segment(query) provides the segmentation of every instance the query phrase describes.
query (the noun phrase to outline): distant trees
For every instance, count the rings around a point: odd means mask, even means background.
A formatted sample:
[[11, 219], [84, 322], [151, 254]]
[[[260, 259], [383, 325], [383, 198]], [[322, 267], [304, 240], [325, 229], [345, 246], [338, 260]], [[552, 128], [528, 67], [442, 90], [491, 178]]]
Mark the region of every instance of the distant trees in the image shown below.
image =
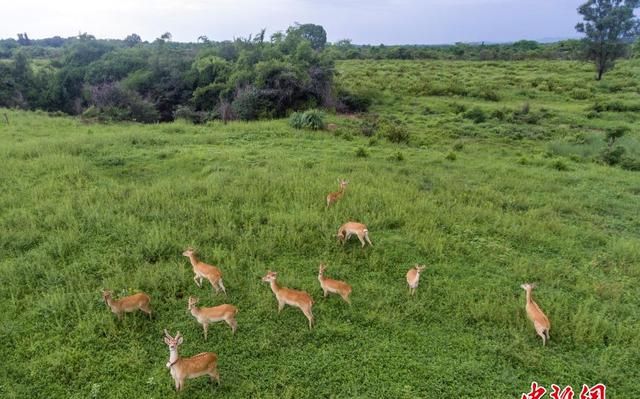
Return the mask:
[[124, 39], [124, 43], [129, 47], [132, 47], [137, 45], [141, 43], [142, 41], [141, 37], [137, 34], [133, 33], [129, 35]]
[[640, 25], [638, 20], [634, 15], [634, 9], [640, 7], [640, 0], [589, 0], [578, 8], [578, 12], [582, 15], [584, 22], [576, 24], [576, 30], [586, 35], [585, 40], [587, 53], [587, 57], [596, 63], [597, 80], [601, 80], [604, 73], [613, 68], [616, 59], [624, 55], [628, 45], [625, 41], [637, 34]]

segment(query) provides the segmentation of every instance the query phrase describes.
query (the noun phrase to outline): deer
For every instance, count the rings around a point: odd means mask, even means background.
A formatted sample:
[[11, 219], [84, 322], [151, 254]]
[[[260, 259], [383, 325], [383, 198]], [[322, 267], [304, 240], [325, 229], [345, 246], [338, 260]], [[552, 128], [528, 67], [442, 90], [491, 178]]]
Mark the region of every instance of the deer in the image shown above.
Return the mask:
[[327, 204], [327, 208], [328, 208], [333, 204], [340, 200], [343, 195], [348, 184], [348, 180], [346, 180], [338, 179], [339, 186], [339, 190], [336, 192], [332, 192], [327, 195], [326, 200]]
[[348, 222], [339, 227], [338, 231], [337, 236], [340, 242], [344, 245], [347, 240], [353, 235], [356, 234], [364, 249], [365, 244], [365, 240], [371, 247], [372, 244], [369, 238], [367, 226], [361, 223], [355, 222]]
[[409, 288], [410, 294], [413, 296], [417, 287], [419, 283], [420, 276], [421, 272], [427, 267], [424, 265], [420, 265], [416, 264], [415, 266], [408, 270], [406, 274], [406, 278]]
[[285, 305], [288, 305], [299, 308], [307, 318], [309, 323], [309, 329], [312, 329], [313, 322], [314, 320], [312, 312], [312, 306], [314, 302], [309, 294], [305, 292], [282, 287], [279, 286], [276, 280], [277, 278], [277, 272], [268, 271], [261, 281], [270, 283], [271, 289], [275, 295], [278, 303], [278, 313], [280, 314]]
[[220, 289], [226, 296], [226, 291], [222, 279], [222, 274], [219, 268], [199, 261], [193, 248], [189, 247], [183, 252], [182, 256], [188, 257], [193, 268], [194, 274], [194, 281], [198, 287], [202, 287], [202, 281], [204, 278], [208, 279], [216, 293], [220, 293]]
[[335, 293], [341, 296], [344, 301], [350, 305], [351, 303], [349, 296], [352, 291], [352, 287], [345, 282], [324, 277], [324, 272], [326, 269], [326, 264], [321, 263], [319, 267], [318, 279], [320, 283], [322, 289], [324, 293], [325, 299], [329, 293]]
[[203, 327], [205, 340], [207, 340], [208, 323], [224, 321], [231, 327], [233, 336], [235, 334], [237, 327], [237, 323], [235, 316], [239, 310], [234, 306], [229, 304], [225, 304], [213, 307], [195, 307], [199, 300], [197, 297], [190, 296], [188, 299], [188, 309], [196, 319]]
[[537, 334], [542, 338], [544, 347], [546, 344], [546, 340], [550, 339], [549, 333], [550, 327], [550, 323], [547, 317], [543, 312], [535, 301], [534, 302], [531, 296], [531, 292], [536, 286], [535, 284], [525, 283], [520, 286], [526, 291], [526, 311], [529, 319], [532, 321]]
[[181, 358], [178, 353], [178, 348], [183, 342], [183, 338], [179, 330], [174, 338], [164, 328], [164, 341], [169, 347], [170, 356], [166, 366], [170, 371], [172, 378], [174, 379], [176, 391], [182, 391], [185, 379], [193, 379], [208, 374], [213, 382], [214, 378], [220, 386], [220, 377], [217, 368], [217, 355], [212, 352], [204, 352], [188, 358]]
[[102, 293], [103, 299], [112, 312], [116, 314], [119, 320], [121, 320], [124, 312], [133, 312], [137, 310], [140, 310], [146, 313], [151, 317], [152, 315], [152, 310], [150, 306], [150, 296], [143, 292], [124, 297], [118, 300], [112, 299], [112, 291], [108, 290], [103, 290]]

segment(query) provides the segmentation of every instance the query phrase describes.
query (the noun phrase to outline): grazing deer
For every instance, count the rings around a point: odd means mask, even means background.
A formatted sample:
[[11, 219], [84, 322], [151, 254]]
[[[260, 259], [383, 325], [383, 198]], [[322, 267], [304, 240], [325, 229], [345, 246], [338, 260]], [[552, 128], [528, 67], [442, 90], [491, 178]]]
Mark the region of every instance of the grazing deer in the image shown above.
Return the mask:
[[270, 284], [271, 289], [275, 295], [278, 302], [278, 313], [281, 312], [285, 305], [288, 305], [299, 308], [307, 318], [309, 322], [309, 328], [312, 328], [313, 321], [312, 306], [314, 302], [310, 295], [304, 291], [300, 291], [287, 288], [283, 288], [278, 285], [276, 281], [277, 276], [277, 272], [268, 271], [266, 275], [262, 279], [262, 281], [271, 283]]
[[322, 289], [324, 293], [325, 299], [329, 293], [335, 293], [340, 295], [345, 302], [351, 304], [349, 297], [352, 291], [352, 287], [345, 282], [324, 277], [324, 272], [326, 269], [326, 265], [321, 263], [319, 267], [318, 279], [320, 283]]
[[193, 248], [189, 248], [184, 251], [182, 255], [188, 257], [193, 268], [194, 274], [194, 282], [201, 288], [203, 277], [209, 280], [216, 293], [218, 293], [221, 289], [226, 296], [226, 290], [222, 281], [222, 274], [219, 268], [205, 263], [198, 260], [195, 252]]
[[203, 327], [205, 340], [207, 340], [208, 323], [212, 323], [222, 321], [226, 322], [232, 328], [232, 334], [235, 334], [237, 323], [235, 316], [239, 310], [234, 306], [229, 304], [225, 304], [213, 307], [195, 307], [198, 302], [198, 298], [189, 296], [188, 300], [188, 309], [191, 313]]
[[220, 382], [220, 377], [217, 368], [217, 354], [210, 352], [204, 352], [188, 358], [181, 358], [178, 353], [178, 348], [183, 342], [183, 338], [180, 332], [177, 332], [176, 336], [172, 337], [165, 328], [164, 332], [165, 336], [164, 341], [169, 347], [170, 354], [169, 361], [166, 365], [170, 372], [175, 382], [176, 391], [181, 391], [183, 387], [185, 379], [190, 379], [199, 377], [205, 375], [209, 375], [211, 380], [215, 379], [219, 386]]
[[137, 311], [135, 310], [140, 310], [146, 313], [151, 317], [152, 313], [152, 310], [150, 306], [150, 298], [147, 294], [142, 292], [132, 295], [124, 297], [118, 300], [112, 299], [112, 292], [109, 290], [103, 290], [102, 295], [105, 302], [112, 312], [116, 314], [121, 321], [123, 313]]
[[337, 202], [344, 194], [346, 188], [348, 184], [348, 180], [346, 180], [338, 179], [339, 185], [339, 190], [336, 192], [332, 192], [328, 194], [326, 198], [327, 204], [327, 208], [331, 205]]
[[413, 268], [409, 269], [406, 275], [406, 279], [409, 286], [410, 295], [414, 295], [416, 289], [419, 283], [420, 273], [427, 267], [424, 265], [418, 265], [416, 264]]
[[365, 246], [365, 240], [371, 247], [372, 244], [369, 238], [367, 226], [361, 223], [355, 222], [347, 222], [340, 227], [338, 231], [337, 236], [341, 243], [344, 244], [352, 235], [356, 234], [363, 247]]
[[536, 333], [543, 339], [543, 346], [546, 346], [546, 340], [550, 339], [549, 333], [550, 327], [550, 323], [547, 317], [532, 298], [531, 293], [532, 289], [536, 287], [535, 284], [524, 283], [520, 286], [526, 291], [526, 311], [529, 319], [533, 322]]

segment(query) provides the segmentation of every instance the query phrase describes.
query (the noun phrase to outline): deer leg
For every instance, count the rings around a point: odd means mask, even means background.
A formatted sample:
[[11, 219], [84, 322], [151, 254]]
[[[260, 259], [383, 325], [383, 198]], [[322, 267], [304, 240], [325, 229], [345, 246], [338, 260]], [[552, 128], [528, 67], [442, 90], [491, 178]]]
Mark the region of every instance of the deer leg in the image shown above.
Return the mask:
[[313, 320], [313, 316], [310, 308], [306, 309], [303, 309], [303, 312], [308, 319], [309, 323], [309, 327], [311, 331], [312, 328]]
[[284, 307], [285, 303], [282, 301], [278, 301], [278, 313], [280, 313]]
[[367, 231], [364, 235], [365, 238], [369, 245], [372, 246], [372, 244], [369, 238], [368, 233]]
[[218, 370], [217, 372], [217, 368], [214, 367], [211, 371], [210, 374], [212, 380], [214, 379], [216, 380], [218, 385], [220, 385], [220, 376]]
[[343, 294], [345, 295], [341, 295], [344, 301], [345, 300], [350, 306], [351, 304], [351, 300], [350, 302], [349, 294]]
[[198, 275], [194, 275], [194, 281], [198, 287], [201, 287], [201, 280], [199, 283], [199, 280]]
[[218, 286], [217, 281], [215, 281], [211, 279], [209, 279], [210, 283], [216, 294], [218, 294], [220, 290]]
[[222, 279], [221, 277], [218, 281], [218, 285], [225, 295], [226, 295], [226, 290], [222, 280]]
[[325, 299], [328, 295], [328, 291], [325, 289], [323, 289], [324, 293], [323, 297], [324, 296]]
[[203, 323], [204, 337], [206, 342], [207, 338], [208, 324], [209, 323]]
[[357, 236], [362, 245], [363, 248], [365, 246], [365, 242], [364, 237], [367, 237], [363, 234], [357, 234]]
[[232, 334], [236, 334], [235, 333], [237, 326], [237, 321], [233, 318], [229, 318], [231, 319], [226, 319], [225, 322], [230, 326], [232, 330]]

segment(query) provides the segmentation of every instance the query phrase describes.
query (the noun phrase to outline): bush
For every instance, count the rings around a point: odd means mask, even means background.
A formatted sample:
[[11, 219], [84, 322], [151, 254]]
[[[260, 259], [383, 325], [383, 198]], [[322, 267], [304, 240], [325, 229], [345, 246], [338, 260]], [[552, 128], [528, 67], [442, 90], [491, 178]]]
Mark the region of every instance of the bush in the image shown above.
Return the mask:
[[607, 129], [606, 134], [606, 140], [610, 148], [613, 144], [614, 144], [616, 140], [622, 137], [631, 130], [630, 129], [630, 128], [626, 126], [618, 126], [616, 127]]
[[385, 126], [384, 133], [384, 137], [391, 142], [396, 143], [408, 143], [410, 139], [410, 134], [406, 127], [401, 124], [397, 123], [389, 123]]
[[356, 151], [355, 153], [356, 157], [364, 158], [368, 157], [368, 153], [365, 148], [361, 147], [359, 147]]
[[623, 157], [620, 163], [620, 165], [623, 169], [631, 171], [640, 171], [640, 160], [631, 158], [629, 157]]
[[467, 119], [471, 120], [475, 123], [480, 123], [485, 122], [487, 118], [486, 114], [482, 109], [478, 107], [475, 107], [463, 114], [463, 116]]
[[388, 159], [393, 161], [397, 161], [399, 162], [404, 161], [405, 158], [402, 152], [399, 151], [389, 157]]
[[337, 96], [338, 101], [337, 110], [344, 113], [353, 112], [358, 113], [367, 111], [374, 101], [374, 96], [373, 92], [351, 92], [344, 89], [340, 89]]
[[144, 99], [136, 92], [122, 87], [116, 83], [110, 83], [91, 87], [90, 92], [92, 106], [84, 112], [86, 117], [97, 116], [100, 120], [119, 121], [130, 120], [145, 123], [152, 123], [156, 122], [160, 119], [160, 115], [152, 103]]
[[362, 135], [366, 137], [371, 137], [375, 135], [379, 128], [379, 119], [377, 114], [369, 114], [359, 121], [359, 128]]
[[247, 121], [257, 119], [264, 114], [266, 106], [265, 102], [261, 97], [259, 91], [253, 87], [249, 87], [238, 90], [233, 101], [232, 101], [231, 106], [233, 113], [238, 119]]
[[317, 110], [308, 110], [304, 112], [296, 112], [291, 115], [289, 119], [289, 124], [296, 129], [300, 129], [321, 130], [325, 128], [324, 115], [321, 111]]
[[604, 150], [601, 155], [601, 159], [608, 165], [616, 165], [620, 163], [626, 151], [624, 147], [618, 146], [614, 147], [609, 147]]
[[208, 119], [207, 113], [200, 111], [195, 111], [192, 107], [188, 106], [178, 106], [174, 112], [174, 119], [181, 119], [193, 123], [198, 124], [206, 122]]
[[550, 166], [554, 169], [560, 171], [567, 171], [569, 170], [569, 166], [562, 160], [555, 160], [553, 161], [552, 161]]
[[455, 161], [457, 159], [457, 155], [453, 152], [449, 152], [444, 158], [450, 161]]

